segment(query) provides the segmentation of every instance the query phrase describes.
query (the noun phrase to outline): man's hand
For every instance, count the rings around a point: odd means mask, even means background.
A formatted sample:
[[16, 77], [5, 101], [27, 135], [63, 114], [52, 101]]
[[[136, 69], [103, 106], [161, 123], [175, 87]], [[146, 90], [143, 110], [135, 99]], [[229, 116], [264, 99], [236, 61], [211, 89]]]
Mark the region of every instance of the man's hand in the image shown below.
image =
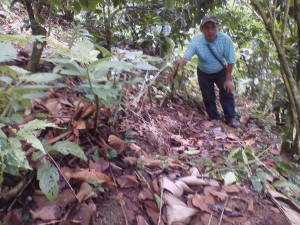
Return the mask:
[[228, 93], [233, 92], [233, 88], [234, 88], [233, 84], [231, 80], [226, 80], [224, 83], [224, 88]]

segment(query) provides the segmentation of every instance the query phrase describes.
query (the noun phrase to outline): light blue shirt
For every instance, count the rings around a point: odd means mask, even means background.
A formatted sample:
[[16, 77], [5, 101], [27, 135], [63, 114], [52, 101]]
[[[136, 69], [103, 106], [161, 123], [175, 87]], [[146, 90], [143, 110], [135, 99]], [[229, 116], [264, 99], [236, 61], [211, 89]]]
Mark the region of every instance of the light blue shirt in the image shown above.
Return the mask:
[[216, 39], [212, 42], [207, 41], [203, 34], [199, 34], [194, 38], [191, 41], [188, 45], [183, 57], [185, 60], [190, 61], [193, 56], [196, 55], [198, 56], [198, 66], [200, 69], [202, 71], [209, 74], [216, 73], [222, 70], [223, 66], [217, 61], [208, 48], [207, 44], [209, 44], [212, 50], [218, 58], [222, 61], [225, 66], [228, 64], [235, 64], [236, 60], [235, 51], [233, 43], [231, 39], [227, 34], [218, 31]]

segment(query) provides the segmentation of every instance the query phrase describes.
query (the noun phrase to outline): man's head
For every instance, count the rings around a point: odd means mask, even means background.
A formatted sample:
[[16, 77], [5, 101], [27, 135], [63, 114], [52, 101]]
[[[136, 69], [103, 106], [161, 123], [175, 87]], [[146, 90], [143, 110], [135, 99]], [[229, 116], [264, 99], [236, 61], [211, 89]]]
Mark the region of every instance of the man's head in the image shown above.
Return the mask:
[[208, 14], [204, 16], [201, 22], [200, 28], [204, 35], [207, 40], [212, 42], [213, 41], [214, 41], [217, 35], [218, 31], [218, 18], [213, 14]]

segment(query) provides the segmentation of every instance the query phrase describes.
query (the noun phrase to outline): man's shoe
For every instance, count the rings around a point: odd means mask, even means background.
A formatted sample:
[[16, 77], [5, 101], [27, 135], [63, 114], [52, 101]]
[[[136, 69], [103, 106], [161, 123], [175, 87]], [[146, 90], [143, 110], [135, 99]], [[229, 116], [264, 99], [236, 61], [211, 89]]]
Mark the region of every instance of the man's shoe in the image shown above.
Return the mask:
[[234, 128], [240, 128], [241, 126], [240, 122], [235, 118], [231, 118], [233, 119], [228, 120], [226, 123], [230, 126]]

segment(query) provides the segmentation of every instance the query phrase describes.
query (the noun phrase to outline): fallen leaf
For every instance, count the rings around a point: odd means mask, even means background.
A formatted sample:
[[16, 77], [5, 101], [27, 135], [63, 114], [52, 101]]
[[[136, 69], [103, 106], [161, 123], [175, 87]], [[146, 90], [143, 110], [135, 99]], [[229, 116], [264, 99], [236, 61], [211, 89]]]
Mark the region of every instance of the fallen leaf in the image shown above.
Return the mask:
[[205, 212], [211, 213], [211, 211], [208, 207], [205, 196], [197, 194], [195, 194], [192, 199], [192, 202], [194, 206]]
[[280, 154], [280, 150], [276, 149], [270, 149], [268, 150], [271, 154], [279, 156]]
[[245, 146], [249, 146], [248, 147], [254, 144], [255, 144], [255, 140], [253, 139], [246, 139], [248, 140], [244, 140]]
[[246, 125], [248, 122], [249, 124], [249, 121], [251, 117], [248, 115], [244, 115], [240, 117], [240, 123]]
[[33, 211], [32, 209], [30, 212], [33, 219], [40, 219], [44, 221], [47, 221], [56, 220], [60, 219], [64, 210], [59, 204], [53, 204], [40, 208], [39, 208]]
[[149, 225], [144, 217], [140, 215], [137, 215], [136, 217], [137, 225]]
[[8, 212], [5, 218], [4, 225], [24, 225], [23, 219], [21, 214], [19, 210], [12, 210]]
[[135, 176], [129, 175], [124, 175], [116, 179], [117, 182], [121, 188], [123, 188], [138, 187], [140, 184], [138, 180], [137, 180]]
[[203, 123], [203, 127], [206, 129], [208, 129], [214, 125], [215, 124], [211, 121], [206, 121]]
[[82, 130], [86, 129], [86, 124], [84, 120], [77, 120], [79, 121], [74, 121], [73, 124], [73, 128], [76, 130]]
[[101, 172], [107, 170], [109, 167], [109, 162], [107, 161], [103, 158], [98, 158], [100, 159], [94, 162], [93, 161], [89, 161], [89, 169], [96, 171], [100, 171]]
[[167, 217], [168, 225], [170, 225], [175, 222], [180, 222], [185, 224], [189, 224], [190, 221], [192, 216], [194, 216], [198, 211], [198, 210], [191, 208], [190, 208], [183, 202], [171, 194], [167, 193], [164, 193], [163, 195], [163, 199], [166, 205], [167, 213]]
[[140, 152], [141, 151], [141, 147], [140, 147], [134, 143], [129, 143], [128, 145], [133, 151]]
[[167, 190], [173, 194], [173, 195], [177, 197], [181, 197], [183, 193], [183, 188], [180, 186], [178, 186], [174, 183], [176, 182], [171, 181], [168, 177], [164, 176], [159, 179], [160, 187], [165, 190]]
[[78, 221], [80, 221], [80, 224], [83, 225], [88, 225], [90, 224], [90, 220], [93, 213], [96, 212], [96, 209], [92, 203], [86, 204], [87, 203], [82, 203], [79, 208], [75, 213], [73, 220]]
[[123, 161], [132, 166], [133, 166], [137, 165], [138, 159], [134, 157], [132, 157], [126, 156], [128, 157], [124, 157], [123, 160]]
[[247, 210], [249, 212], [254, 213], [254, 201], [251, 197], [248, 201]]
[[217, 191], [213, 190], [210, 191], [210, 192], [213, 196], [217, 197], [222, 201], [226, 200], [227, 196], [228, 197], [227, 193]]
[[114, 148], [117, 152], [119, 154], [120, 154], [124, 151], [127, 146], [127, 143], [125, 141], [114, 135], [109, 135], [108, 140], [110, 146]]
[[88, 183], [84, 182], [83, 182], [80, 187], [80, 189], [76, 196], [79, 202], [82, 202], [89, 199], [93, 198], [97, 198], [98, 196], [93, 190], [91, 186]]
[[198, 178], [194, 176], [187, 176], [185, 177], [179, 178], [179, 180], [180, 180], [187, 184], [188, 185], [196, 186], [201, 185], [208, 185], [208, 182], [203, 179]]
[[286, 197], [280, 193], [272, 190], [269, 187], [267, 190], [268, 195], [271, 199], [279, 208], [285, 215], [286, 219], [293, 225], [300, 225], [300, 208], [296, 204]]
[[215, 139], [222, 139], [222, 140], [227, 138], [227, 135], [221, 131], [217, 130], [213, 130], [214, 136], [215, 134]]
[[76, 171], [73, 169], [66, 167], [62, 167], [61, 170], [64, 175], [68, 180], [72, 178], [81, 180], [86, 181], [97, 181], [102, 180], [105, 182], [111, 182], [111, 178], [105, 174], [101, 172], [91, 171], [84, 169], [86, 170], [82, 170]]
[[59, 99], [57, 98], [50, 98], [52, 99], [47, 99], [45, 103], [44, 104], [44, 105], [47, 109], [50, 114], [53, 115], [57, 115], [62, 109], [62, 107]]
[[239, 193], [240, 191], [237, 185], [225, 185], [222, 187], [225, 192], [230, 193]]
[[233, 140], [240, 141], [240, 138], [233, 133], [229, 133], [228, 135], [227, 133], [228, 138], [232, 139]]
[[95, 112], [96, 108], [96, 105], [93, 104], [88, 106], [87, 107], [83, 113], [82, 112], [81, 118], [84, 119], [85, 119]]
[[[154, 224], [158, 224], [159, 214], [158, 206], [157, 205], [154, 201], [147, 200], [143, 202], [143, 204], [146, 209], [147, 213], [150, 217], [152, 220]], [[165, 224], [161, 221], [160, 225], [161, 225]]]
[[138, 198], [140, 201], [149, 200], [154, 200], [153, 195], [149, 189], [145, 188], [143, 188], [140, 192], [138, 196]]
[[206, 224], [213, 225], [218, 225], [219, 223], [218, 219], [214, 216], [211, 215], [207, 213], [203, 213], [205, 214], [201, 215], [201, 220], [202, 224], [208, 225]]

